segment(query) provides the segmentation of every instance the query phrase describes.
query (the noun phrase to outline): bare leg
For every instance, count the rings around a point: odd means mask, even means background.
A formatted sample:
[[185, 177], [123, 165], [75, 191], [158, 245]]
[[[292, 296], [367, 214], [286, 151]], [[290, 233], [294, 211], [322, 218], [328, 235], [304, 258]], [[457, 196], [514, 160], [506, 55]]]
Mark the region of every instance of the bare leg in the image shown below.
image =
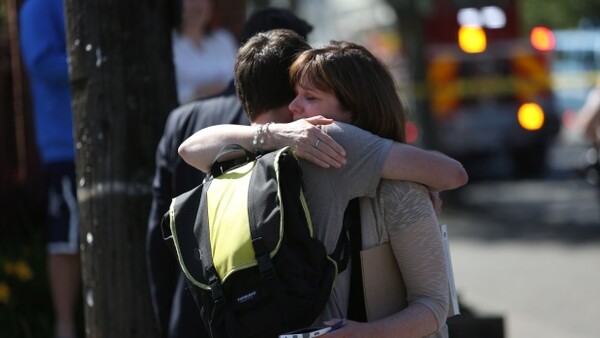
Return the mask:
[[75, 254], [50, 254], [48, 260], [49, 274], [51, 290], [55, 313], [55, 328], [56, 338], [72, 338], [76, 337], [75, 313], [75, 307], [78, 296], [80, 280], [80, 264], [79, 255]]

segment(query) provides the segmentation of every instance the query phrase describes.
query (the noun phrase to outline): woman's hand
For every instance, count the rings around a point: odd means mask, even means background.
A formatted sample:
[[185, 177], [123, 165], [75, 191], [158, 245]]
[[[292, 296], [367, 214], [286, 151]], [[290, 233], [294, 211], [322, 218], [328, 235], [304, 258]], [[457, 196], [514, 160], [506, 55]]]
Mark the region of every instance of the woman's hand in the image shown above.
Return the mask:
[[321, 125], [331, 124], [334, 120], [325, 118], [322, 116], [317, 116], [305, 119], [301, 119], [291, 123], [270, 125], [269, 130], [273, 135], [274, 141], [281, 146], [290, 146], [298, 157], [321, 167], [326, 168], [332, 167], [338, 168], [346, 164], [345, 153], [344, 149], [328, 135], [320, 129]]
[[[348, 338], [353, 337], [357, 338], [364, 337], [373, 337], [373, 332], [369, 332], [369, 324], [367, 323], [357, 322], [346, 319], [344, 325], [340, 328], [336, 330], [327, 333], [322, 337], [333, 338]], [[324, 324], [328, 326], [332, 326], [336, 324], [339, 320], [335, 319], [333, 320], [327, 320]]]
[[430, 198], [431, 201], [437, 217], [439, 217], [442, 211], [443, 201], [440, 196], [439, 192], [429, 192]]

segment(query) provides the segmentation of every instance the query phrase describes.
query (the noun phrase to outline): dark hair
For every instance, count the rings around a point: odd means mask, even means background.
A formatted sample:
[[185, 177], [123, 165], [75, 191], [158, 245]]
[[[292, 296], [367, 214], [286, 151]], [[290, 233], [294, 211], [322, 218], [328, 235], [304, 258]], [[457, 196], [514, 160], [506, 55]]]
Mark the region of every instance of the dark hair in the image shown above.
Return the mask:
[[397, 92], [395, 83], [388, 69], [372, 54], [365, 47], [349, 42], [331, 41], [327, 46], [306, 51], [300, 54], [290, 68], [290, 80], [293, 85], [299, 84], [308, 88], [314, 88], [334, 94], [344, 109], [350, 111], [352, 124], [379, 136], [401, 142], [405, 142], [405, 120], [406, 108]]
[[241, 36], [241, 43], [244, 43], [253, 36], [261, 32], [265, 32], [274, 29], [289, 29], [295, 32], [301, 36], [306, 40], [308, 34], [312, 31], [313, 27], [306, 21], [298, 17], [292, 12], [286, 9], [271, 7], [267, 7], [267, 8], [256, 10], [249, 18], [244, 25]]
[[257, 34], [251, 38], [239, 49], [234, 70], [234, 81], [237, 95], [251, 122], [259, 113], [289, 104], [295, 98], [295, 93], [289, 81], [288, 74], [289, 69], [297, 54], [310, 48], [306, 40], [293, 31], [285, 29], [277, 29]]
[[[178, 34], [182, 34], [182, 28], [184, 12], [184, 7], [183, 2], [186, 0], [178, 0], [172, 2], [172, 9], [174, 18], [174, 22], [173, 26]], [[209, 21], [204, 29], [204, 34], [210, 34], [216, 26], [217, 19], [218, 19], [216, 14], [217, 8], [217, 0], [209, 0], [210, 4], [212, 8], [212, 15]]]

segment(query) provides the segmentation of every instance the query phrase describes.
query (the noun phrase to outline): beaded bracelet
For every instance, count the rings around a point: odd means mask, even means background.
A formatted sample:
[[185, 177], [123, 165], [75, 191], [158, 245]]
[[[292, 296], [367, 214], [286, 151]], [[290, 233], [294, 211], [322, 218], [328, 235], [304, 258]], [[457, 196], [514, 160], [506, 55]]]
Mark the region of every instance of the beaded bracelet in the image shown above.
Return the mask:
[[271, 123], [271, 122], [268, 123], [264, 125], [260, 124], [259, 124], [255, 130], [254, 132], [253, 139], [252, 143], [256, 154], [261, 155], [259, 154], [263, 154], [263, 151], [262, 146], [269, 137], [269, 132], [268, 128]]
[[259, 125], [255, 128], [254, 132], [252, 144], [253, 144], [254, 150], [256, 154], [260, 154], [261, 152], [258, 141], [259, 133], [261, 132], [262, 126], [263, 125]]

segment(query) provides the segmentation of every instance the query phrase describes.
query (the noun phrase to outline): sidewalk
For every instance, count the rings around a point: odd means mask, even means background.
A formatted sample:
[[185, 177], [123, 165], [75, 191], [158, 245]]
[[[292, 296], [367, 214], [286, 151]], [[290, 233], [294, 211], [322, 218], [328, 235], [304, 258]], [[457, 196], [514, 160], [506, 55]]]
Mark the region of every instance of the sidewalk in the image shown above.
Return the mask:
[[469, 184], [457, 196], [460, 202], [445, 205], [440, 220], [448, 225], [451, 252], [457, 290], [461, 303], [480, 316], [503, 316], [505, 338], [593, 338], [600, 337], [598, 326], [600, 311], [600, 211], [597, 192], [592, 186], [579, 181], [546, 181], [532, 182], [522, 181]]
[[574, 246], [557, 243], [534, 243], [502, 242], [492, 243], [463, 239], [451, 239], [451, 252], [454, 268], [457, 291], [462, 302], [479, 315], [499, 315], [504, 317], [506, 338], [530, 338], [534, 337], [555, 338], [599, 338], [598, 319], [600, 312], [600, 246], [592, 244]]

